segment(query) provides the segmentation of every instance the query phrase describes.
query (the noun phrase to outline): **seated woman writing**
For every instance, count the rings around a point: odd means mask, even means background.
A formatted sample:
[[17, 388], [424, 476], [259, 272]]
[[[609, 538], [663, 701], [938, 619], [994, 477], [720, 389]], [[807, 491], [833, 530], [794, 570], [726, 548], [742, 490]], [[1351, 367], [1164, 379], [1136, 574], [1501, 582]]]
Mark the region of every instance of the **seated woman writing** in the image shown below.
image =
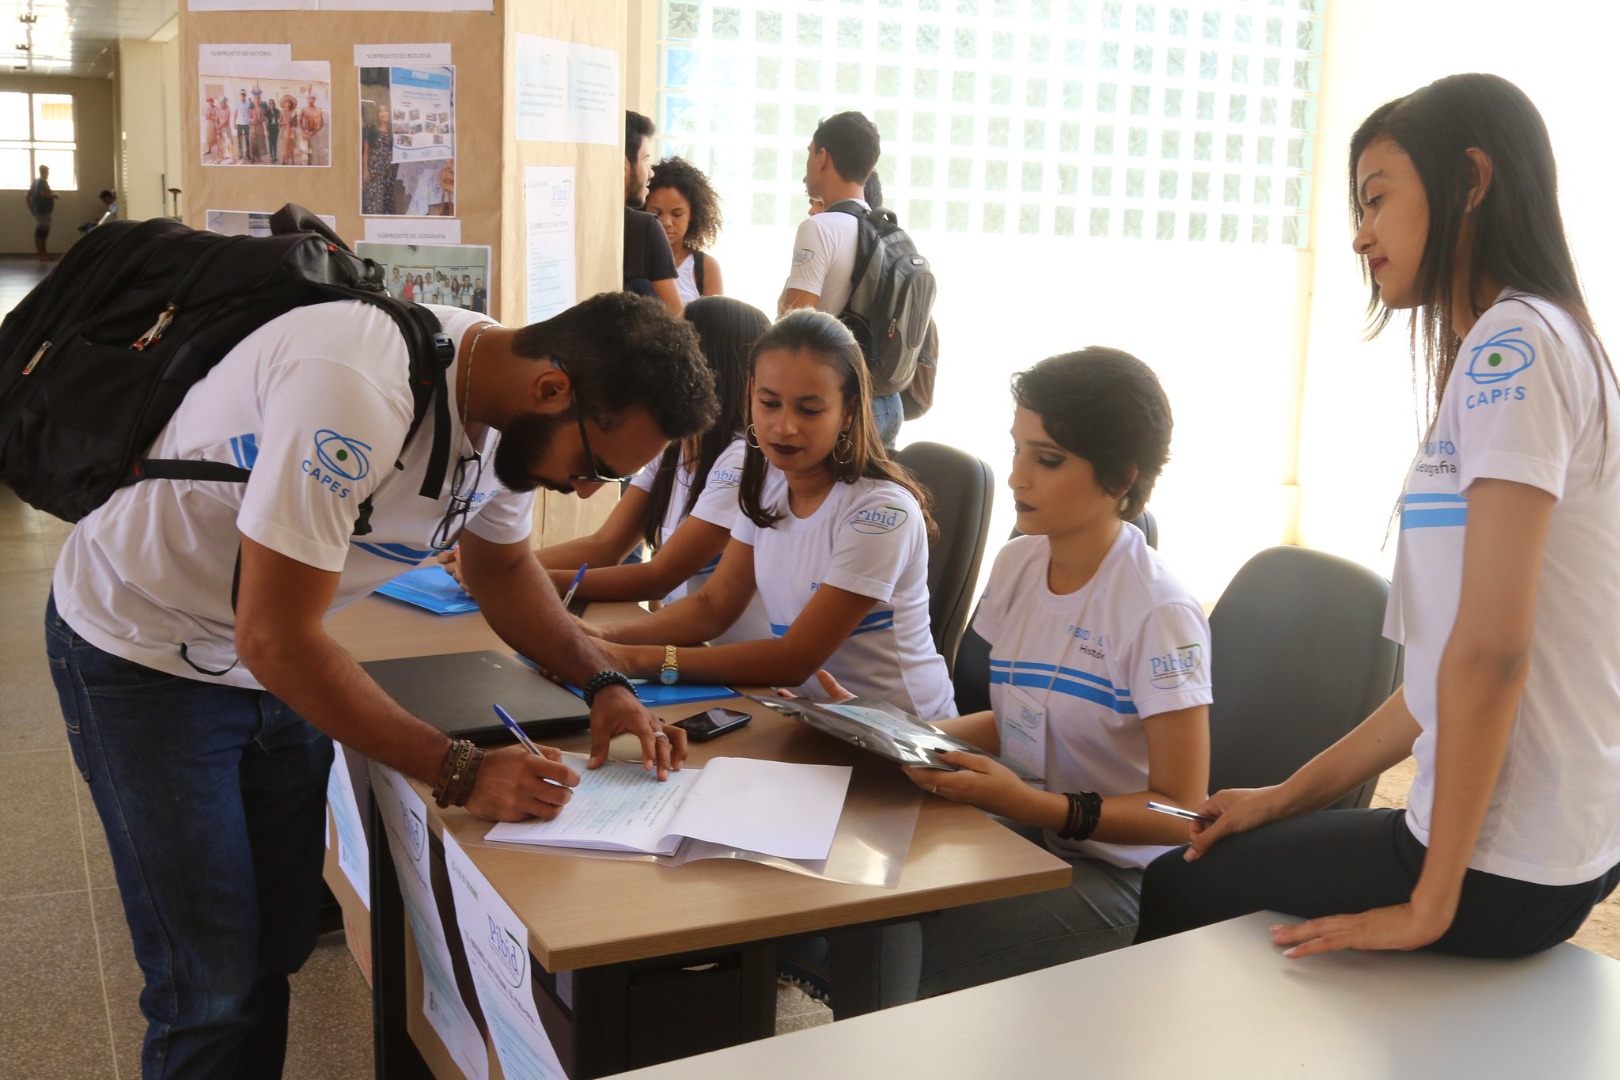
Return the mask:
[[[738, 492], [743, 470], [749, 351], [770, 325], [766, 315], [750, 305], [724, 297], [705, 297], [688, 305], [683, 315], [699, 333], [701, 347], [714, 375], [722, 415], [707, 434], [670, 447], [630, 482], [610, 516], [594, 534], [541, 549], [536, 555], [562, 593], [570, 588], [581, 564], [589, 565], [574, 595], [587, 600], [635, 601], [661, 599], [669, 603], [705, 585], [718, 563], [738, 516]], [[757, 604], [752, 606], [716, 640], [752, 639], [769, 633], [768, 624]], [[646, 562], [622, 562], [643, 539], [654, 553]]]
[[[813, 676], [823, 666], [857, 694], [884, 699], [924, 718], [955, 715], [948, 673], [930, 638], [927, 545], [932, 524], [925, 508], [926, 496], [907, 471], [890, 460], [875, 435], [865, 359], [850, 333], [831, 315], [803, 309], [783, 317], [755, 343], [752, 356], [749, 424], [738, 521], [719, 565], [704, 588], [644, 618], [604, 628], [606, 656], [622, 671], [633, 676], [745, 685], [816, 686]], [[769, 636], [704, 648], [687, 647], [716, 638], [740, 618], [757, 592], [769, 619]]]

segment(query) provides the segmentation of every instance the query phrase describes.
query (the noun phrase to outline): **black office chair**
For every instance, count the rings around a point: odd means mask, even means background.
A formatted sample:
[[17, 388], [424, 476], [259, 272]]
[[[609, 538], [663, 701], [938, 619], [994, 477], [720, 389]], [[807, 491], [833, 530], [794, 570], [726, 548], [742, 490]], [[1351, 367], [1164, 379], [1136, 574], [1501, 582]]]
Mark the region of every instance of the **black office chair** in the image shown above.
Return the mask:
[[[1348, 560], [1301, 547], [1272, 547], [1251, 558], [1226, 587], [1210, 617], [1212, 645], [1211, 790], [1276, 784], [1354, 727], [1393, 692], [1401, 679], [1402, 649], [1381, 634], [1389, 586], [1381, 576]], [[1369, 806], [1378, 778], [1374, 778], [1333, 804], [1334, 808]]]
[[935, 645], [949, 667], [953, 662], [967, 619], [987, 539], [994, 490], [992, 472], [983, 461], [956, 448], [933, 442], [912, 443], [895, 454], [895, 459], [912, 472], [934, 497], [933, 514], [940, 537], [931, 546], [929, 556], [930, 623]]
[[[974, 631], [970, 621], [961, 637], [951, 672], [957, 708], [961, 715], [988, 710], [990, 706], [989, 685], [989, 643]], [[1150, 547], [1157, 549], [1158, 527], [1152, 512], [1144, 509], [1140, 515], [1129, 522], [1141, 531]], [[1009, 539], [1022, 535], [1015, 526]]]

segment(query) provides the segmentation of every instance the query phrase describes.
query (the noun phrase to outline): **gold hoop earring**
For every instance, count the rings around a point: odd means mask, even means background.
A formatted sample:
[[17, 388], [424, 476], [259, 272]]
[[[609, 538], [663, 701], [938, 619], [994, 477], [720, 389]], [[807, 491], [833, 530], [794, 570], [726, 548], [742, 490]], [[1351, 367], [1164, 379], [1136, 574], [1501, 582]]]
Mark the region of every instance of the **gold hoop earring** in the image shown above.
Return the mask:
[[[848, 465], [853, 461], [854, 455], [853, 442], [847, 430], [842, 432], [833, 450], [832, 458], [838, 465]], [[838, 456], [841, 450], [846, 456], [841, 458]]]
[[761, 445], [758, 441], [754, 425], [750, 423], [746, 426], [745, 433], [745, 441], [748, 446], [755, 449], [760, 449]]

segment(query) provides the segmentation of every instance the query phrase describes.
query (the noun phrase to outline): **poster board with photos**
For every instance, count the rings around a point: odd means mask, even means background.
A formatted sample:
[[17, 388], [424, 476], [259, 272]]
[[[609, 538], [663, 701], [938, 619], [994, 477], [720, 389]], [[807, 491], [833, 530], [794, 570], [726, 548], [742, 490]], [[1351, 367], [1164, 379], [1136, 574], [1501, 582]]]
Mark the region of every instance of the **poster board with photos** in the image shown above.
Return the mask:
[[[492, 11], [199, 11], [180, 5], [181, 87], [199, 87], [201, 45], [255, 43], [289, 46], [285, 59], [328, 63], [334, 104], [327, 118], [332, 161], [327, 167], [275, 168], [254, 166], [204, 167], [197, 149], [205, 146], [200, 109], [181, 108], [183, 214], [187, 224], [202, 229], [208, 208], [261, 207], [296, 202], [318, 214], [335, 216], [339, 234], [352, 244], [366, 238], [366, 219], [361, 212], [363, 95], [354, 46], [396, 43], [450, 43], [451, 54], [445, 62], [463, 75], [454, 81], [455, 209], [462, 244], [489, 246], [491, 266], [490, 316], [507, 324], [523, 323], [529, 286], [523, 230], [526, 166], [568, 166], [574, 168], [579, 191], [595, 193], [578, 201], [575, 242], [577, 294], [581, 298], [622, 287], [622, 145], [522, 141], [516, 140], [515, 35], [522, 33], [613, 50], [621, 55], [619, 110], [624, 108], [625, 5], [586, 0], [551, 0], [546, 3], [494, 0]], [[616, 501], [611, 491], [586, 500], [542, 492], [536, 502], [534, 542], [539, 544], [590, 532], [604, 520]]]

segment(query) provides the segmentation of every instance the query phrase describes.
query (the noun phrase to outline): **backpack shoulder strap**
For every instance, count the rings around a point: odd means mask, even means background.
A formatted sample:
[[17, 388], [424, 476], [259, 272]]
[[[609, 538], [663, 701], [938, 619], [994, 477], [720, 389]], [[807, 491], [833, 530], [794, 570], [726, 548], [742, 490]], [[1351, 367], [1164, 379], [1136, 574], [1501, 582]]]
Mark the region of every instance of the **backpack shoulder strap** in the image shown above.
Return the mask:
[[703, 251], [695, 251], [692, 257], [694, 261], [694, 284], [701, 297], [703, 293], [705, 276], [705, 257]]

